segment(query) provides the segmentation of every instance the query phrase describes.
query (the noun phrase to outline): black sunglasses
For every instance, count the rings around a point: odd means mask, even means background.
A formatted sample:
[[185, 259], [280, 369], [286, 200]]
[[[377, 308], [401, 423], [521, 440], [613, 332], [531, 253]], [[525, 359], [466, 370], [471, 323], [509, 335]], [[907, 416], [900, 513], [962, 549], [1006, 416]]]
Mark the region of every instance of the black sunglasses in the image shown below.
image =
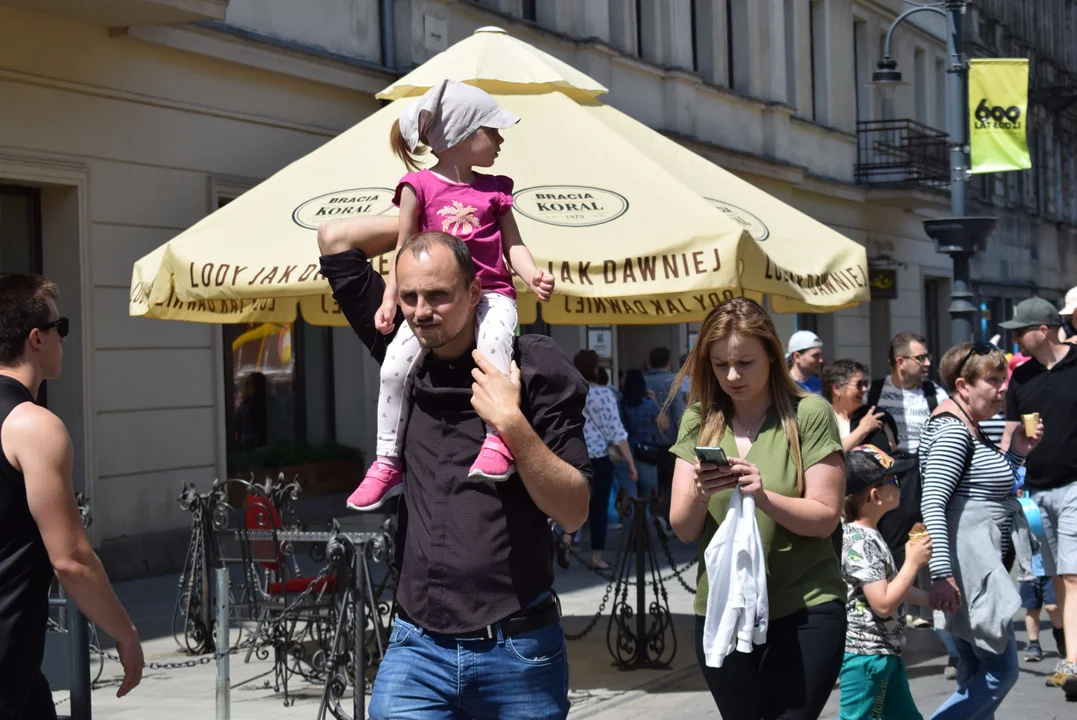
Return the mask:
[[69, 334], [69, 319], [65, 317], [62, 317], [57, 320], [40, 326], [36, 329], [43, 331], [47, 331], [56, 327], [59, 337], [64, 338]]
[[961, 373], [964, 367], [973, 355], [982, 356], [988, 355], [997, 350], [996, 346], [986, 342], [975, 342], [958, 366], [956, 373], [956, 377], [961, 377]]

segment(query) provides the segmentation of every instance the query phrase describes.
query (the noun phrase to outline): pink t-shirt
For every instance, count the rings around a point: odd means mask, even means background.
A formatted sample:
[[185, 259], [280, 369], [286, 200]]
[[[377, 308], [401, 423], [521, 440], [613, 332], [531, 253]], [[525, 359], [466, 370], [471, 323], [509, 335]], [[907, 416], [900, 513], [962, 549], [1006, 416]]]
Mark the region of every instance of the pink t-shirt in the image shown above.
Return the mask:
[[511, 178], [477, 173], [473, 182], [469, 184], [454, 183], [441, 178], [425, 168], [418, 172], [409, 172], [398, 184], [393, 202], [398, 206], [403, 185], [411, 186], [417, 197], [420, 231], [443, 231], [457, 237], [465, 242], [471, 254], [484, 292], [495, 292], [516, 300], [516, 295], [510, 273], [505, 262], [499, 223], [501, 216], [511, 210], [513, 182]]

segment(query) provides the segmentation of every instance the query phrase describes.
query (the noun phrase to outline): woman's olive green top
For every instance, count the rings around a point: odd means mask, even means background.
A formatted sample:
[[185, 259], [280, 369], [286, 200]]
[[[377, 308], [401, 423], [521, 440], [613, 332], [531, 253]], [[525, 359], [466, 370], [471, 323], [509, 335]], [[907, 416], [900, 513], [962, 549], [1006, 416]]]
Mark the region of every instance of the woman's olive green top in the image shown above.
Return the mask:
[[[761, 510], [757, 510], [756, 515], [766, 557], [770, 619], [778, 619], [799, 610], [835, 600], [845, 603], [846, 589], [830, 537], [814, 538], [798, 535], [779, 525]], [[787, 439], [776, 410], [771, 406], [755, 441], [744, 459], [758, 466], [765, 490], [790, 497], [798, 497], [795, 463]], [[820, 397], [810, 396], [800, 400], [797, 410], [803, 465], [806, 470], [833, 453], [842, 451], [837, 425], [831, 407]], [[701, 616], [706, 614], [708, 583], [703, 554], [727, 512], [732, 490], [718, 492], [710, 498], [702, 535], [698, 543], [699, 566], [694, 611]], [[694, 464], [700, 423], [700, 410], [698, 404], [686, 410], [682, 419], [677, 444], [670, 449], [675, 456]], [[719, 444], [729, 457], [740, 457], [732, 431], [728, 426]]]

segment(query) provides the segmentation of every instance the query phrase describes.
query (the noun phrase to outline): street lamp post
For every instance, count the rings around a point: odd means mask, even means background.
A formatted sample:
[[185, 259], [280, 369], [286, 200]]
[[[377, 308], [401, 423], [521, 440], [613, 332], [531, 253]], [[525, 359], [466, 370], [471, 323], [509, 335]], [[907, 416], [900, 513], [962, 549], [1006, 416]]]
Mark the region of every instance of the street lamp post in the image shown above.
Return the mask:
[[968, 102], [966, 86], [966, 61], [963, 55], [963, 18], [969, 0], [946, 0], [934, 5], [917, 5], [900, 14], [890, 26], [885, 39], [883, 55], [873, 76], [873, 83], [885, 97], [901, 82], [901, 75], [891, 54], [891, 41], [895, 28], [908, 17], [918, 12], [932, 12], [943, 16], [947, 21], [947, 53], [950, 60], [946, 88], [946, 113], [950, 152], [951, 218], [924, 221], [925, 232], [935, 241], [939, 252], [950, 255], [953, 263], [950, 312], [953, 344], [969, 341], [973, 336], [973, 320], [976, 310], [970, 286], [970, 257], [983, 248], [986, 238], [996, 229], [997, 217], [968, 217], [966, 145]]

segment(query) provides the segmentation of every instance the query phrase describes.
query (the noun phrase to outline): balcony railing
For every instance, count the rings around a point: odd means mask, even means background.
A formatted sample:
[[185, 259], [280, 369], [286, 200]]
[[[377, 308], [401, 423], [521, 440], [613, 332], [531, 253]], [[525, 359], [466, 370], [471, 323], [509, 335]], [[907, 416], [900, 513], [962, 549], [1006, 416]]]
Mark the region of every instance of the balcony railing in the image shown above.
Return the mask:
[[908, 119], [858, 122], [858, 160], [855, 170], [856, 183], [865, 185], [896, 188], [921, 188], [946, 189], [950, 181], [948, 134]]

